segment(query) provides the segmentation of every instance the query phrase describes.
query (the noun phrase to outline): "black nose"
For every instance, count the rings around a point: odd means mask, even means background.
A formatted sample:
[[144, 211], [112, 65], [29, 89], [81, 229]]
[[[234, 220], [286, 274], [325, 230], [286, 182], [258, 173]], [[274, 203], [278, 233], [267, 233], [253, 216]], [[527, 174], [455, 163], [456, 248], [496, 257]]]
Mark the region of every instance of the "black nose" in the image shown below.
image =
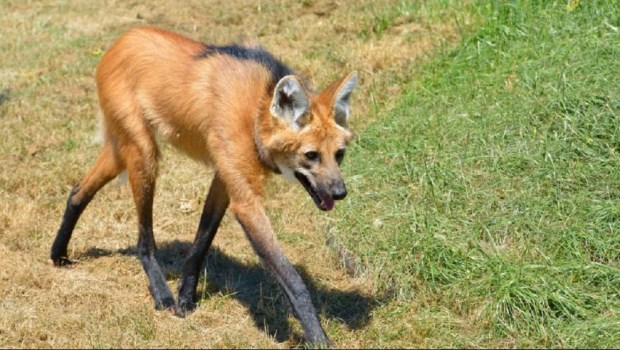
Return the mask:
[[347, 193], [346, 185], [343, 181], [339, 181], [332, 186], [332, 195], [333, 199], [338, 200], [344, 199], [346, 197]]

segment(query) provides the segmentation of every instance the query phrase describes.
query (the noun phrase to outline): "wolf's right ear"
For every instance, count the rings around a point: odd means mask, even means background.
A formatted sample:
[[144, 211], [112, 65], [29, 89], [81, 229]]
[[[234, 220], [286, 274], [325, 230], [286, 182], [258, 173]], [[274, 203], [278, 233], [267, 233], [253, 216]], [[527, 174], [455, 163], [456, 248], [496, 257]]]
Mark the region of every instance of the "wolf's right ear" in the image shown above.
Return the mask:
[[281, 119], [294, 129], [298, 130], [308, 123], [309, 119], [309, 100], [305, 90], [297, 77], [290, 75], [282, 78], [275, 87], [272, 102], [270, 107], [270, 111], [273, 116]]
[[335, 96], [333, 110], [334, 108], [334, 118], [337, 124], [341, 126], [346, 128], [348, 125], [349, 116], [350, 112], [350, 101], [352, 92], [357, 85], [358, 77], [357, 71], [353, 71], [348, 75], [341, 80], [337, 91]]

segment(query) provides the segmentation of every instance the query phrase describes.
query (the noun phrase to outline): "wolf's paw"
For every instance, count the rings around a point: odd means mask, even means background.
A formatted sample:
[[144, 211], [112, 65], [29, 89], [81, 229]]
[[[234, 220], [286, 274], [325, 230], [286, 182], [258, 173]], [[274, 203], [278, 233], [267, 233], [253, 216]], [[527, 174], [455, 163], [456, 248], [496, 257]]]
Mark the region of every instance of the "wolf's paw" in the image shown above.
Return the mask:
[[190, 299], [189, 300], [181, 297], [179, 297], [179, 299], [175, 315], [179, 317], [183, 318], [187, 316], [195, 310], [197, 306], [197, 304]]
[[53, 258], [52, 257], [52, 262], [55, 267], [70, 267], [76, 263], [64, 256], [59, 256], [61, 257]]

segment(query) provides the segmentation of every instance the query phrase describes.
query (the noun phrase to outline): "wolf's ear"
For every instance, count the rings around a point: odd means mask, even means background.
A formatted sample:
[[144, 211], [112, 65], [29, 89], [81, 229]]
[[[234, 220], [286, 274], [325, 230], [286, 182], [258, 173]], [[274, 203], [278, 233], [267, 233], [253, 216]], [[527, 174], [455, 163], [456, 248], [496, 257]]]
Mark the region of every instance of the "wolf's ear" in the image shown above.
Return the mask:
[[357, 72], [353, 71], [348, 75], [342, 79], [341, 78], [340, 84], [336, 91], [333, 108], [335, 122], [339, 125], [343, 127], [347, 127], [349, 118], [350, 110], [350, 99], [352, 91], [354, 90], [357, 84], [358, 76]]
[[270, 111], [273, 116], [280, 118], [285, 121], [288, 125], [297, 130], [307, 124], [309, 120], [309, 99], [301, 82], [294, 76], [290, 75], [282, 78], [278, 83], [275, 88], [272, 102], [270, 107]]

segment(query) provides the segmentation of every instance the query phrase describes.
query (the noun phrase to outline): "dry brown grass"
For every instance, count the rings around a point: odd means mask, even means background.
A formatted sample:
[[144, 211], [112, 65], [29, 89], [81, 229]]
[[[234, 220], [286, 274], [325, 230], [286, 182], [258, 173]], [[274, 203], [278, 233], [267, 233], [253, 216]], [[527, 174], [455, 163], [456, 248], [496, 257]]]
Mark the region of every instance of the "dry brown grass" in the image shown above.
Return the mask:
[[[376, 15], [395, 7], [398, 2], [311, 0], [298, 3], [286, 1], [262, 1], [106, 2], [45, 0], [40, 2], [3, 2], [0, 6], [0, 63], [0, 273], [0, 347], [287, 347], [299, 345], [302, 332], [288, 311], [279, 289], [264, 272], [237, 224], [226, 216], [207, 262], [208, 275], [199, 290], [202, 294], [198, 310], [185, 320], [154, 310], [143, 271], [135, 256], [136, 222], [132, 199], [127, 189], [110, 184], [100, 192], [82, 216], [69, 247], [71, 257], [80, 261], [73, 269], [56, 269], [48, 261], [49, 249], [61, 218], [69, 188], [80, 179], [98, 152], [98, 146], [91, 141], [95, 133], [97, 108], [93, 75], [97, 60], [118, 34], [133, 26], [152, 25], [174, 30], [204, 41], [222, 43], [237, 40], [258, 41], [320, 86], [350, 70], [359, 69], [362, 83], [353, 100], [355, 123], [360, 129], [376, 112], [396, 100], [413, 61], [425, 56], [434, 45], [457, 36], [452, 24], [437, 24], [412, 15], [402, 15], [377, 35], [372, 30]], [[390, 346], [423, 344], [423, 335], [415, 333], [399, 342], [384, 340], [379, 336], [389, 315], [389, 304], [375, 314], [374, 308], [380, 304], [371, 284], [363, 275], [351, 277], [340, 263], [340, 256], [325, 243], [332, 214], [325, 216], [317, 211], [300, 188], [292, 188], [275, 179], [266, 204], [285, 251], [310, 284], [328, 333], [338, 347]], [[194, 234], [212, 172], [165, 146], [155, 205], [155, 233], [170, 286], [175, 290], [184, 253]]]

